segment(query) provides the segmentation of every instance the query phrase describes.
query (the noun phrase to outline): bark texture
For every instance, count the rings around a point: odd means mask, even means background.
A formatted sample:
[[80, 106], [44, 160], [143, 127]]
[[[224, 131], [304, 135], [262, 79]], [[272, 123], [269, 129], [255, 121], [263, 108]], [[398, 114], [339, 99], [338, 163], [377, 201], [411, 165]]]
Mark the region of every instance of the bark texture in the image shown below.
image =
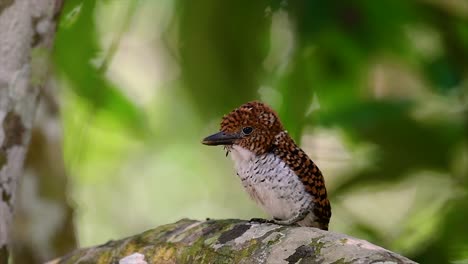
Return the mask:
[[15, 214], [13, 226], [13, 257], [14, 263], [42, 263], [57, 256], [65, 254], [76, 248], [76, 240], [73, 222], [73, 208], [68, 204], [69, 200], [67, 194], [68, 179], [63, 158], [62, 134], [61, 123], [56, 87], [50, 80], [47, 85], [42, 88], [34, 124], [31, 135], [31, 139], [24, 167], [24, 173], [20, 181], [17, 192], [17, 201], [15, 205]]
[[56, 15], [61, 6], [61, 1], [55, 0], [0, 0], [0, 264], [8, 263], [11, 238], [11, 231], [17, 183], [23, 171], [23, 166], [29, 142], [40, 88], [44, 83], [47, 77], [48, 57], [56, 27]]
[[130, 264], [161, 263], [294, 263], [383, 263], [387, 264], [396, 263], [416, 263], [411, 260], [365, 241], [345, 235], [307, 227], [280, 226], [273, 224], [265, 224], [251, 223], [240, 220], [210, 220], [202, 222], [184, 219], [173, 224], [158, 227], [140, 234], [120, 240], [108, 242], [99, 246], [77, 250], [61, 258], [49, 262], [49, 264], [76, 263], [109, 263]]

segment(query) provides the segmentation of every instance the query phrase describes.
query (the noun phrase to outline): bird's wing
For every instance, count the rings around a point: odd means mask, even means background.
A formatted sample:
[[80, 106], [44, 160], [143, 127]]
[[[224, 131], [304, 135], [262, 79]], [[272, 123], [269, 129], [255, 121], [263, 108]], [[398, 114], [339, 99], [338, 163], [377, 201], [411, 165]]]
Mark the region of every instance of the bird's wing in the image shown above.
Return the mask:
[[307, 155], [302, 149], [298, 147], [292, 139], [286, 134], [283, 139], [278, 139], [275, 143], [275, 147], [271, 150], [278, 156], [296, 173], [304, 185], [307, 192], [312, 195], [314, 204], [313, 211], [314, 215], [318, 218], [318, 222], [327, 228], [331, 215], [331, 208], [330, 203], [327, 197], [327, 193], [323, 176], [320, 170], [317, 166]]

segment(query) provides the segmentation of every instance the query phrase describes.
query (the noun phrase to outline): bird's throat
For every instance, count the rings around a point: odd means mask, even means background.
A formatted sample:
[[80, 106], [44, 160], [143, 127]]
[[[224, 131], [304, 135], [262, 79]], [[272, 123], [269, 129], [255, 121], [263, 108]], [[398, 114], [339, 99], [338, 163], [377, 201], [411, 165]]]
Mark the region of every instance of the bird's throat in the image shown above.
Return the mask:
[[237, 167], [242, 166], [242, 164], [250, 161], [255, 157], [255, 153], [238, 145], [232, 145], [230, 149], [231, 157], [231, 158], [234, 162], [236, 166]]

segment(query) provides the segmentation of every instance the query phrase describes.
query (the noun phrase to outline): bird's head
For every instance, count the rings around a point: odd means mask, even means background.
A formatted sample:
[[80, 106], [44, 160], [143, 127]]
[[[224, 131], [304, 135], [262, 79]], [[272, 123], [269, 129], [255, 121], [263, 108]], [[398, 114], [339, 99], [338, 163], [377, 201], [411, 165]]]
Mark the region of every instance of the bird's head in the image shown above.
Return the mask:
[[203, 139], [202, 143], [206, 145], [223, 145], [230, 149], [232, 145], [237, 145], [258, 155], [265, 153], [271, 148], [275, 140], [275, 136], [284, 130], [282, 125], [277, 115], [272, 108], [261, 102], [253, 101], [242, 105], [223, 117], [221, 124], [220, 132], [214, 134]]

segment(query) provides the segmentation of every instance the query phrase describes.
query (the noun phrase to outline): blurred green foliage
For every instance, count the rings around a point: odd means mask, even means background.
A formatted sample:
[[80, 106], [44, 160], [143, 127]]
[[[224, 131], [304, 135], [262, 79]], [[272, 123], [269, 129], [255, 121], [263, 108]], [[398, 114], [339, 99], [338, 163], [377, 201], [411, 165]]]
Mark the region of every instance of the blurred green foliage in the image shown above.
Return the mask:
[[[108, 210], [116, 230], [123, 228], [128, 232], [183, 216], [192, 217], [214, 216], [223, 217], [246, 217], [255, 210], [241, 194], [242, 190], [230, 190], [236, 179], [227, 179], [231, 170], [215, 164], [222, 153], [204, 149], [198, 140], [215, 129], [221, 116], [246, 101], [259, 99], [271, 104], [278, 111], [290, 134], [299, 142], [322, 131], [336, 136], [354, 158], [338, 173], [326, 174], [334, 210], [332, 229], [365, 238], [376, 244], [398, 251], [421, 263], [445, 263], [468, 258], [468, 144], [467, 140], [468, 108], [468, 7], [464, 1], [398, 0], [368, 1], [230, 1], [94, 1], [72, 0], [66, 2], [56, 40], [55, 63], [64, 87], [70, 87], [64, 93], [64, 117], [67, 160], [75, 178], [74, 198], [82, 211], [82, 221], [78, 221], [80, 233], [105, 241], [108, 234], [123, 234], [115, 231], [99, 233], [106, 221], [99, 218], [102, 214], [89, 218], [85, 212], [94, 201], [83, 202], [84, 197], [101, 195], [83, 190], [97, 183], [86, 176], [103, 178], [102, 189], [109, 195], [108, 203], [119, 203], [114, 200], [122, 191], [159, 196], [148, 203], [160, 203], [153, 222], [144, 216], [155, 207], [145, 206], [131, 223], [117, 220], [130, 208], [111, 206], [92, 210]], [[147, 51], [140, 61], [161, 60], [162, 81], [156, 81], [140, 99], [133, 98], [138, 82], [125, 82], [115, 77], [129, 71], [144, 71], [144, 66], [132, 65], [131, 60], [140, 46], [116, 46], [119, 42], [144, 44], [165, 55], [155, 55]], [[376, 214], [367, 213], [368, 207], [357, 204], [346, 206], [356, 192], [363, 192], [369, 204], [381, 186], [393, 190], [385, 200], [400, 213], [403, 220], [389, 228], [380, 228], [375, 216], [387, 214], [392, 208], [381, 207]], [[417, 190], [402, 203], [392, 203], [402, 185]], [[107, 122], [113, 120], [130, 130], [121, 133]], [[142, 199], [130, 198], [126, 205], [142, 208]], [[151, 170], [151, 181], [140, 184], [134, 182], [148, 180], [145, 170]], [[357, 214], [369, 216], [372, 225]], [[223, 205], [234, 210], [219, 212]], [[361, 155], [356, 153], [362, 148], [370, 150]], [[101, 173], [124, 176], [106, 177]], [[154, 167], [146, 165], [154, 161]]]
[[139, 126], [141, 122], [141, 113], [138, 108], [115, 87], [104, 75], [103, 69], [109, 61], [104, 60], [110, 58], [104, 58], [103, 61], [96, 61], [97, 55], [101, 51], [95, 25], [94, 12], [97, 1], [71, 1], [64, 6], [63, 13], [65, 17], [59, 25], [60, 31], [56, 38], [55, 59], [57, 72], [64, 75], [75, 93], [87, 101], [91, 107], [108, 110], [116, 118], [133, 126]]

